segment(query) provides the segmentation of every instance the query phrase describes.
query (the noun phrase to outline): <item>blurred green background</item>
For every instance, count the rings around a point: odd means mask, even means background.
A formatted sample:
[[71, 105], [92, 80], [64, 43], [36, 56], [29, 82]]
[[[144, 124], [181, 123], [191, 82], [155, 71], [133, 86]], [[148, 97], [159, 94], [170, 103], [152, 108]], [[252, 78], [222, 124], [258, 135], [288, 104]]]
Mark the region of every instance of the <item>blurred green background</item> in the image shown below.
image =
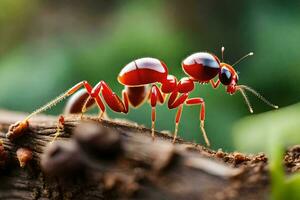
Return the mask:
[[[256, 55], [235, 67], [240, 73], [240, 83], [248, 85], [256, 89], [273, 102], [281, 107], [299, 102], [300, 56], [300, 0], [285, 1], [273, 0], [233, 1], [187, 0], [143, 1], [133, 0], [129, 1], [79, 0], [0, 0], [0, 108], [30, 112], [80, 81], [87, 80], [94, 85], [100, 80], [105, 80], [117, 94], [121, 94], [122, 86], [117, 82], [116, 78], [121, 68], [134, 59], [147, 56], [159, 58], [167, 64], [170, 72], [179, 78], [185, 76], [181, 69], [181, 62], [186, 56], [199, 51], [208, 51], [220, 56], [220, 46], [225, 45], [225, 61], [231, 63], [252, 50]], [[228, 151], [237, 150], [233, 143], [234, 139], [231, 130], [234, 123], [241, 118], [250, 114], [240, 94], [232, 96], [227, 95], [223, 86], [214, 91], [210, 85], [200, 85], [191, 96], [202, 96], [207, 102], [206, 129], [214, 149], [221, 148]], [[184, 107], [179, 136], [189, 140], [204, 143], [199, 128], [199, 107]], [[168, 110], [166, 104], [158, 108], [156, 129], [173, 131], [176, 110]], [[137, 110], [133, 110], [127, 115], [108, 113], [114, 117], [124, 117], [150, 127], [150, 106], [146, 104]], [[256, 114], [272, 109], [271, 108], [249, 95]], [[58, 114], [63, 111], [63, 102], [47, 113]]]

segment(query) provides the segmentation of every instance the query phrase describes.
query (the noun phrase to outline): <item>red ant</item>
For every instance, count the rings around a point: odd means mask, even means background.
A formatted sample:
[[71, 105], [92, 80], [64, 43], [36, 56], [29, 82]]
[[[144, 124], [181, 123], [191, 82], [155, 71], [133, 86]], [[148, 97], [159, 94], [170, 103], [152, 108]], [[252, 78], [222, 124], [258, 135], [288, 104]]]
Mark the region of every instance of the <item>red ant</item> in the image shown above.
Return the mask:
[[[61, 95], [32, 113], [23, 120], [20, 124], [27, 123], [31, 117], [50, 108], [67, 97], [77, 92], [68, 103], [68, 111], [71, 113], [83, 113], [95, 103], [99, 107], [101, 115], [98, 117], [102, 118], [105, 108], [104, 101], [114, 112], [129, 113], [129, 104], [133, 107], [137, 107], [142, 104], [148, 99], [152, 109], [152, 136], [154, 139], [154, 133], [156, 114], [156, 106], [158, 102], [162, 104], [164, 103], [167, 95], [169, 94], [168, 107], [170, 109], [178, 108], [175, 120], [175, 129], [173, 142], [175, 142], [182, 111], [184, 104], [189, 105], [201, 105], [200, 116], [200, 126], [207, 146], [211, 145], [210, 144], [204, 128], [205, 112], [205, 101], [201, 98], [188, 98], [189, 94], [194, 90], [195, 83], [211, 83], [213, 88], [217, 88], [222, 83], [227, 89], [227, 93], [232, 95], [237, 91], [241, 92], [251, 113], [253, 112], [251, 105], [245, 93], [246, 90], [252, 93], [274, 109], [279, 107], [271, 103], [250, 87], [243, 85], [238, 85], [238, 75], [233, 66], [237, 64], [249, 56], [253, 55], [252, 52], [244, 56], [232, 65], [223, 62], [224, 47], [222, 47], [222, 63], [219, 58], [213, 54], [205, 52], [195, 53], [183, 60], [182, 65], [182, 69], [189, 76], [181, 78], [178, 82], [176, 77], [168, 74], [168, 70], [165, 63], [155, 58], [141, 58], [133, 61], [126, 65], [121, 71], [118, 76], [118, 82], [125, 86], [122, 92], [122, 100], [118, 97], [104, 81], [101, 81], [93, 87], [86, 81], [82, 81], [75, 85], [70, 89]], [[218, 79], [216, 82], [212, 79], [218, 75]], [[79, 90], [83, 86], [85, 90]]]

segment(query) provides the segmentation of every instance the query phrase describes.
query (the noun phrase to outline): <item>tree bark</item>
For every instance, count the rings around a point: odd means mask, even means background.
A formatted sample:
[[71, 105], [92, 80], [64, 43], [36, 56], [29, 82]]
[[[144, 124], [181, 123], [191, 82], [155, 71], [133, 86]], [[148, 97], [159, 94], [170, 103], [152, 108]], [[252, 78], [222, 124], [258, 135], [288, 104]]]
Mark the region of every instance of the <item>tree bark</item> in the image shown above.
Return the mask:
[[[240, 153], [227, 153], [220, 151], [214, 151], [200, 145], [178, 139], [175, 144], [172, 144], [172, 137], [163, 133], [156, 132], [156, 139], [152, 140], [150, 130], [132, 123], [121, 120], [103, 120], [99, 122], [96, 118], [90, 117], [84, 120], [79, 119], [78, 116], [66, 116], [63, 130], [55, 142], [48, 147], [57, 130], [57, 117], [49, 116], [38, 116], [29, 121], [29, 130], [19, 138], [11, 141], [6, 138], [9, 125], [24, 118], [25, 114], [6, 111], [0, 111], [0, 139], [8, 156], [2, 169], [0, 167], [0, 199], [203, 199], [207, 200], [214, 199], [267, 199], [269, 195], [269, 177], [267, 171], [267, 158], [263, 155], [244, 155]], [[29, 149], [33, 152], [33, 159], [22, 168], [20, 167], [15, 152], [21, 147]], [[105, 127], [105, 134], [94, 139], [88, 138], [98, 125]], [[57, 163], [52, 158], [54, 152], [65, 153], [65, 157]]]

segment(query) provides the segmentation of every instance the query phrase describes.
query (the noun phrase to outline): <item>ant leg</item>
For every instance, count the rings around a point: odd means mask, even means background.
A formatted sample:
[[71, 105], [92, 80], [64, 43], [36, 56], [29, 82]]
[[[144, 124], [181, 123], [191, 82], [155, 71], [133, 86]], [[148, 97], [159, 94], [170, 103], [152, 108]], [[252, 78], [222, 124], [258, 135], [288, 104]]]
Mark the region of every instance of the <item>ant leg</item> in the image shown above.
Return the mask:
[[185, 93], [181, 94], [177, 99], [178, 93], [178, 91], [173, 91], [175, 92], [172, 92], [169, 98], [168, 103], [168, 108], [170, 109], [177, 108], [180, 104], [184, 103], [184, 102], [188, 97], [188, 93]]
[[84, 118], [84, 114], [87, 110], [87, 105], [89, 101], [90, 103], [91, 97], [92, 96], [88, 96], [88, 97], [85, 101], [82, 107], [81, 112], [80, 118], [83, 119]]
[[[93, 89], [90, 84], [86, 81], [81, 81], [62, 94], [51, 101], [47, 103], [30, 114], [22, 121], [21, 122], [17, 122], [11, 126], [10, 130], [8, 132], [7, 137], [13, 138], [14, 136], [23, 132], [28, 128], [28, 120], [34, 116], [49, 109], [66, 98], [70, 96], [80, 89], [83, 85], [89, 95], [95, 100], [98, 106], [102, 111], [103, 112], [105, 111], [105, 107], [102, 101], [99, 96], [99, 93], [101, 88], [96, 87], [96, 93]], [[103, 83], [104, 85], [103, 92], [103, 96], [106, 101], [111, 108], [113, 109], [117, 107], [118, 111], [127, 113], [128, 112], [128, 108], [124, 107], [123, 102], [113, 93], [111, 91], [102, 80], [97, 84], [100, 85], [99, 83]], [[114, 97], [116, 98], [111, 98]]]
[[179, 124], [180, 122], [183, 106], [184, 103], [188, 97], [188, 93], [185, 93], [181, 94], [177, 99], [178, 93], [179, 92], [175, 91], [171, 93], [168, 103], [168, 108], [171, 109], [179, 107], [177, 111], [177, 113], [175, 119], [175, 129], [174, 134], [173, 143], [175, 143], [177, 137]]
[[83, 116], [84, 114], [87, 110], [89, 108], [95, 104], [97, 105], [101, 113], [102, 113], [105, 111], [105, 107], [101, 99], [98, 98], [100, 97], [94, 97], [94, 99], [91, 95], [91, 92], [90, 94], [86, 91], [81, 91], [81, 90], [72, 96], [68, 103], [70, 105], [67, 105], [68, 107], [65, 112], [66, 113], [81, 113], [81, 119], [83, 119]]
[[[95, 100], [92, 98], [89, 98], [90, 97], [90, 94], [85, 90], [87, 89], [80, 89], [69, 98], [67, 102], [64, 110], [64, 114], [79, 114], [82, 112], [83, 106], [84, 104], [86, 108], [85, 110], [86, 110], [94, 106], [95, 104]], [[90, 100], [87, 100], [88, 98]]]
[[[125, 113], [129, 111], [129, 102], [128, 95], [125, 89], [123, 89], [122, 94], [122, 100], [124, 104], [125, 108], [125, 110], [127, 110]], [[102, 119], [102, 118], [109, 119], [109, 117], [107, 113], [107, 112], [104, 111], [104, 112], [99, 113], [99, 118]]]
[[[100, 109], [99, 110], [99, 119], [103, 119], [101, 118], [105, 115], [106, 111], [105, 113], [105, 107], [100, 97], [98, 96], [93, 99], [95, 100], [97, 105]], [[82, 120], [84, 116], [83, 116], [86, 111], [87, 111], [87, 107], [92, 98], [90, 95], [85, 101], [82, 107], [81, 112], [81, 118]]]
[[151, 134], [153, 141], [155, 138], [155, 129], [156, 113], [156, 108], [157, 102], [158, 100], [161, 104], [162, 103], [164, 102], [164, 98], [160, 90], [156, 85], [152, 85], [150, 92], [150, 103], [152, 108], [151, 117], [152, 122], [151, 127]]
[[100, 110], [99, 117], [99, 118], [97, 119], [102, 120], [103, 114], [104, 114], [106, 109], [104, 104], [99, 95], [98, 95], [95, 97], [94, 98], [96, 102], [96, 103], [100, 109], [99, 112]]
[[155, 128], [156, 114], [156, 107], [154, 106], [152, 106], [151, 117], [152, 122], [151, 125], [151, 134], [153, 141], [155, 138]]
[[[118, 112], [128, 113], [129, 109], [128, 104], [128, 98], [125, 91], [122, 92], [123, 98], [122, 96], [123, 100], [120, 99], [111, 89], [104, 81], [101, 81], [92, 89], [91, 94], [92, 97], [95, 98], [97, 104], [102, 107], [103, 106], [102, 112], [106, 111], [105, 110], [104, 104], [102, 102], [100, 95], [101, 93], [103, 98], [107, 104], [113, 111]], [[124, 100], [124, 104], [123, 102]]]
[[181, 104], [178, 109], [176, 114], [175, 123], [175, 128], [173, 140], [173, 143], [175, 143], [177, 136], [178, 132], [178, 128], [181, 117], [183, 106], [183, 104]]
[[[98, 118], [100, 120], [104, 119], [102, 118], [109, 119], [109, 117], [106, 111], [105, 107], [104, 105], [104, 110], [100, 109], [99, 115]], [[127, 92], [126, 94], [125, 90], [123, 90], [122, 93], [124, 104], [126, 109], [128, 110], [128, 101]], [[100, 95], [99, 97], [99, 93], [96, 98], [99, 100], [97, 100], [99, 103], [100, 104], [102, 103], [103, 104]], [[115, 97], [118, 99], [120, 99], [117, 96]]]
[[129, 110], [129, 100], [128, 95], [125, 89], [123, 89], [122, 92], [122, 99], [124, 103], [125, 109], [128, 113]]
[[215, 83], [213, 79], [211, 79], [210, 82], [213, 88], [217, 88], [220, 84], [220, 80], [218, 79]]
[[205, 103], [203, 99], [201, 98], [189, 98], [191, 99], [187, 99], [185, 103], [188, 105], [201, 105], [200, 118], [200, 127], [204, 138], [207, 145], [208, 146], [210, 146], [210, 143], [208, 138], [204, 127], [205, 115]]
[[64, 131], [64, 127], [65, 121], [64, 117], [61, 115], [58, 120], [56, 131], [55, 135], [51, 142], [51, 143], [55, 141], [62, 131]]
[[54, 106], [61, 101], [67, 97], [71, 95], [81, 88], [83, 85], [89, 94], [91, 93], [92, 88], [88, 82], [86, 81], [82, 81], [75, 85], [64, 93], [59, 96], [51, 101], [47, 103], [43, 106], [39, 108], [27, 116], [26, 118], [19, 122], [17, 122], [10, 127], [8, 133], [7, 132], [7, 137], [12, 138], [16, 137], [26, 130], [28, 127], [28, 123], [29, 119], [35, 115], [47, 110]]

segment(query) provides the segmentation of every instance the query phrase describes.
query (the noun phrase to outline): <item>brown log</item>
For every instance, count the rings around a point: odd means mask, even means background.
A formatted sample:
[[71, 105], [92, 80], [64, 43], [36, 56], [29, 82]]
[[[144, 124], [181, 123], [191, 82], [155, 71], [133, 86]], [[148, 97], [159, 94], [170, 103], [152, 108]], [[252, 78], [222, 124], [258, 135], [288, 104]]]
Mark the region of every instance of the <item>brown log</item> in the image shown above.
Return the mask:
[[[244, 155], [240, 153], [227, 153], [220, 151], [214, 151], [199, 145], [178, 139], [175, 145], [172, 144], [172, 137], [167, 134], [156, 132], [156, 139], [152, 142], [150, 130], [141, 126], [122, 120], [105, 120], [99, 121], [92, 117], [82, 120], [77, 116], [66, 116], [63, 130], [57, 140], [49, 148], [49, 144], [56, 132], [58, 118], [51, 116], [38, 116], [29, 121], [29, 130], [22, 136], [12, 142], [5, 137], [10, 125], [24, 118], [25, 114], [6, 111], [0, 111], [0, 138], [8, 155], [3, 169], [0, 168], [0, 199], [148, 199], [244, 199], [267, 199], [269, 195], [269, 180], [267, 172], [267, 158], [263, 155]], [[20, 148], [32, 149], [33, 157], [24, 167], [20, 167], [15, 152]], [[56, 154], [64, 155], [61, 160], [57, 160]], [[101, 131], [101, 127], [105, 127], [105, 131]]]

